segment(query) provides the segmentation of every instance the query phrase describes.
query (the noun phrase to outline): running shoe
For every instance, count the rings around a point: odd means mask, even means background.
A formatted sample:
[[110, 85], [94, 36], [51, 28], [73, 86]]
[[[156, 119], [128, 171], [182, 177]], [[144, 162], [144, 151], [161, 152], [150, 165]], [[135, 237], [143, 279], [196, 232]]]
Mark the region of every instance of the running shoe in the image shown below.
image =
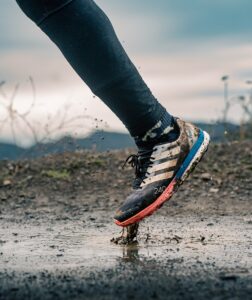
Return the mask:
[[116, 212], [114, 219], [116, 224], [124, 227], [139, 222], [144, 218], [151, 215], [167, 201], [171, 198], [174, 193], [192, 171], [201, 159], [207, 150], [210, 140], [209, 134], [190, 123], [185, 122], [180, 119], [175, 119], [179, 132], [178, 138], [173, 142], [167, 142], [168, 138], [163, 136], [161, 141], [151, 147], [140, 149], [137, 154], [130, 155], [124, 163], [128, 163], [135, 168], [135, 178], [133, 184], [133, 191], [126, 199], [122, 206]]

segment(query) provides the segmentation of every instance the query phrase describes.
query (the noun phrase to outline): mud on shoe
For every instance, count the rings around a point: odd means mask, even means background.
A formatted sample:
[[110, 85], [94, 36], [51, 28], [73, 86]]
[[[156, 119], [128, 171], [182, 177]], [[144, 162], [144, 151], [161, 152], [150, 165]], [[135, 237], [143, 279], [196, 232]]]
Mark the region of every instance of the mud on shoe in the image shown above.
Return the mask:
[[120, 226], [128, 226], [138, 222], [155, 212], [159, 208], [167, 201], [169, 200], [177, 189], [199, 162], [204, 154], [207, 150], [210, 140], [208, 133], [198, 128], [192, 124], [176, 119], [177, 126], [179, 127], [179, 137], [173, 142], [166, 142], [163, 136], [162, 141], [149, 148], [140, 149], [137, 154], [130, 155], [125, 162], [135, 168], [135, 179], [133, 183], [133, 192], [128, 196], [123, 204], [116, 212], [114, 219], [116, 224]]

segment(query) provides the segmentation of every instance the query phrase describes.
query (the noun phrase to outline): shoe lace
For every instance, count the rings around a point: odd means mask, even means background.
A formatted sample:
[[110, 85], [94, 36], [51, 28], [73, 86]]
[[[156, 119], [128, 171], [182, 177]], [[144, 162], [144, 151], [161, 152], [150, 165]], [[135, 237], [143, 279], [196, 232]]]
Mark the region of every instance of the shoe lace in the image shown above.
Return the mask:
[[145, 149], [143, 150], [139, 150], [137, 154], [132, 154], [128, 156], [123, 165], [122, 168], [125, 168], [126, 164], [128, 164], [133, 168], [135, 168], [135, 178], [132, 184], [133, 189], [136, 189], [141, 188], [140, 186], [149, 173], [150, 172], [147, 172], [148, 167], [152, 165], [153, 163], [152, 159], [155, 159], [151, 156], [153, 152], [153, 149]]

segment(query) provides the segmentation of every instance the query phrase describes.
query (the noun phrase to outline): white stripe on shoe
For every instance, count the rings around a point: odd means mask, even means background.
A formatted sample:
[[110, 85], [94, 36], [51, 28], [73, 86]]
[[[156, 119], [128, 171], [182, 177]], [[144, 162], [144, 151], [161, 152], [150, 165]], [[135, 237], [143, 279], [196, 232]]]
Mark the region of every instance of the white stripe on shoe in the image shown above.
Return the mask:
[[169, 160], [162, 163], [157, 163], [148, 168], [147, 172], [152, 173], [165, 169], [169, 169], [176, 166], [177, 162], [177, 158], [173, 160]]
[[158, 153], [154, 152], [153, 155], [154, 160], [152, 161], [156, 161], [167, 158], [172, 158], [172, 156], [178, 155], [180, 152], [180, 146], [177, 146], [177, 147], [167, 150], [166, 150], [162, 152], [162, 148], [161, 150], [160, 153]]
[[142, 182], [141, 187], [145, 186], [151, 183], [155, 183], [154, 182], [166, 179], [170, 179], [173, 176], [174, 172], [175, 171], [170, 171], [168, 172], [167, 172], [157, 175], [149, 177], [148, 176], [145, 180], [144, 178], [144, 182]]

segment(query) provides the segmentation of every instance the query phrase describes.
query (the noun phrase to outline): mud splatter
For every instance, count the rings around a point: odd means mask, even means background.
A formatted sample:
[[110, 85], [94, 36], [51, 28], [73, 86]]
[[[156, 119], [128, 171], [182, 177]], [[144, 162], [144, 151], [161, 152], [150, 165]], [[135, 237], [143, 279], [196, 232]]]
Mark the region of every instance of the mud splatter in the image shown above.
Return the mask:
[[123, 228], [121, 236], [114, 238], [111, 239], [111, 242], [117, 244], [122, 245], [126, 245], [134, 243], [137, 243], [137, 236], [139, 227], [139, 223], [135, 223], [135, 224], [128, 226], [124, 228]]

